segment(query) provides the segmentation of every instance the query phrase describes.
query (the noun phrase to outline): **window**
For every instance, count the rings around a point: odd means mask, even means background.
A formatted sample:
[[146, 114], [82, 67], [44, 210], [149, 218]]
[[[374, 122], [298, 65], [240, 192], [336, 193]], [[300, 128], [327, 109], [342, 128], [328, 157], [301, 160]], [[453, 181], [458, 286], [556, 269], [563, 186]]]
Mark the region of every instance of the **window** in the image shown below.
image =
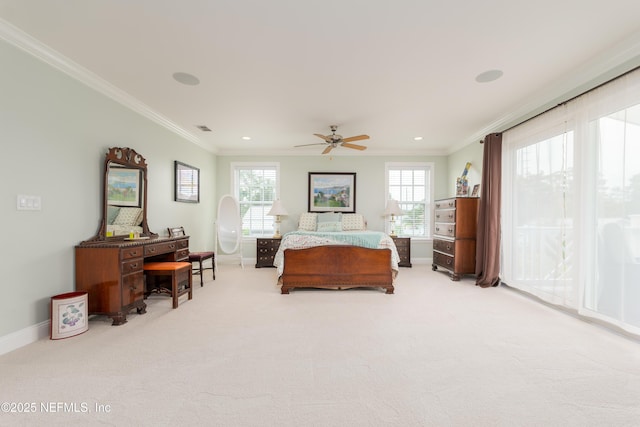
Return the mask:
[[274, 235], [274, 218], [267, 215], [279, 191], [279, 163], [232, 163], [232, 183], [234, 190], [234, 194], [239, 203], [242, 222], [242, 231], [244, 237], [255, 236]]
[[[407, 236], [431, 238], [431, 223], [432, 181], [433, 165], [429, 163], [386, 163], [387, 199], [396, 199], [405, 214], [395, 220], [395, 232], [400, 236]], [[391, 224], [387, 220], [386, 227], [387, 231], [390, 231]]]

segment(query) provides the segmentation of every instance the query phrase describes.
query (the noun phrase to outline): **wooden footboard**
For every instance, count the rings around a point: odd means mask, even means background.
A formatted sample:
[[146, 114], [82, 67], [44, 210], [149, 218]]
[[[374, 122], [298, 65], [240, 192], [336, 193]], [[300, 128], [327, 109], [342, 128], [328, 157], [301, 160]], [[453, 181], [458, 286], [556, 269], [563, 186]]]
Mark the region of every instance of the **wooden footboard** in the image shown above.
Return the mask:
[[338, 245], [330, 245], [296, 250], [288, 249], [284, 251], [284, 270], [280, 280], [282, 284], [281, 293], [288, 294], [291, 289], [300, 288], [346, 289], [361, 287], [385, 288], [387, 294], [392, 294], [394, 290], [393, 281], [393, 273], [391, 267], [391, 251], [387, 249], [372, 249], [354, 246]]

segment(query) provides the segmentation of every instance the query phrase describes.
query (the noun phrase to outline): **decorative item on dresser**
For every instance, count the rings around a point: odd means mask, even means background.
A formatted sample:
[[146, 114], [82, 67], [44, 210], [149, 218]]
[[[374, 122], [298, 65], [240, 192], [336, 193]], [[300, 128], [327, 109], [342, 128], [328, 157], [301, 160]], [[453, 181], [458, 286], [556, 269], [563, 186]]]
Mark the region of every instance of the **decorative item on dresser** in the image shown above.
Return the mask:
[[475, 274], [476, 235], [479, 198], [461, 197], [447, 199], [437, 200], [435, 204], [435, 228], [433, 246], [433, 261], [432, 268], [435, 272], [439, 266], [451, 272], [451, 280], [458, 281], [465, 274]]
[[397, 251], [400, 258], [398, 265], [400, 267], [412, 267], [411, 261], [411, 257], [410, 244], [411, 240], [410, 237], [398, 237], [390, 236], [394, 242], [396, 246]]
[[277, 252], [279, 248], [281, 242], [281, 238], [256, 238], [256, 249], [257, 261], [255, 266], [256, 268], [267, 267], [274, 267], [274, 259]]

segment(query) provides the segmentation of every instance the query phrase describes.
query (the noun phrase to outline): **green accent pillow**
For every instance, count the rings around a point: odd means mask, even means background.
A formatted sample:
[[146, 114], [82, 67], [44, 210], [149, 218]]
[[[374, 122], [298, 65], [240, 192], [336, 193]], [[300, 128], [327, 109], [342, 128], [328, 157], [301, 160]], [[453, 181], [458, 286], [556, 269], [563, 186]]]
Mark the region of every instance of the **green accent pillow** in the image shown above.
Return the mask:
[[320, 232], [338, 232], [342, 231], [342, 223], [339, 221], [335, 221], [333, 222], [318, 222], [317, 227], [317, 231]]

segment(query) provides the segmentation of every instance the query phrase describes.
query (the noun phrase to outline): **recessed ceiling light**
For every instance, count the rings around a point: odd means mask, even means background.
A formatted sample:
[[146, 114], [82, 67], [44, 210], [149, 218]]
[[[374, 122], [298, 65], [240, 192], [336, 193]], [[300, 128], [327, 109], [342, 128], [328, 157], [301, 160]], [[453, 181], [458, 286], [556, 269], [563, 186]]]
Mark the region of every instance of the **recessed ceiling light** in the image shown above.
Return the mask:
[[423, 137], [421, 136], [417, 136], [412, 139], [415, 141], [419, 141], [423, 140]]
[[481, 83], [492, 82], [502, 77], [503, 73], [501, 70], [488, 70], [476, 76], [475, 81]]
[[173, 78], [180, 83], [193, 86], [197, 85], [200, 83], [199, 79], [195, 76], [187, 73], [181, 72], [177, 72], [173, 74]]
[[242, 139], [245, 140], [251, 140], [251, 137], [247, 136], [243, 136]]

